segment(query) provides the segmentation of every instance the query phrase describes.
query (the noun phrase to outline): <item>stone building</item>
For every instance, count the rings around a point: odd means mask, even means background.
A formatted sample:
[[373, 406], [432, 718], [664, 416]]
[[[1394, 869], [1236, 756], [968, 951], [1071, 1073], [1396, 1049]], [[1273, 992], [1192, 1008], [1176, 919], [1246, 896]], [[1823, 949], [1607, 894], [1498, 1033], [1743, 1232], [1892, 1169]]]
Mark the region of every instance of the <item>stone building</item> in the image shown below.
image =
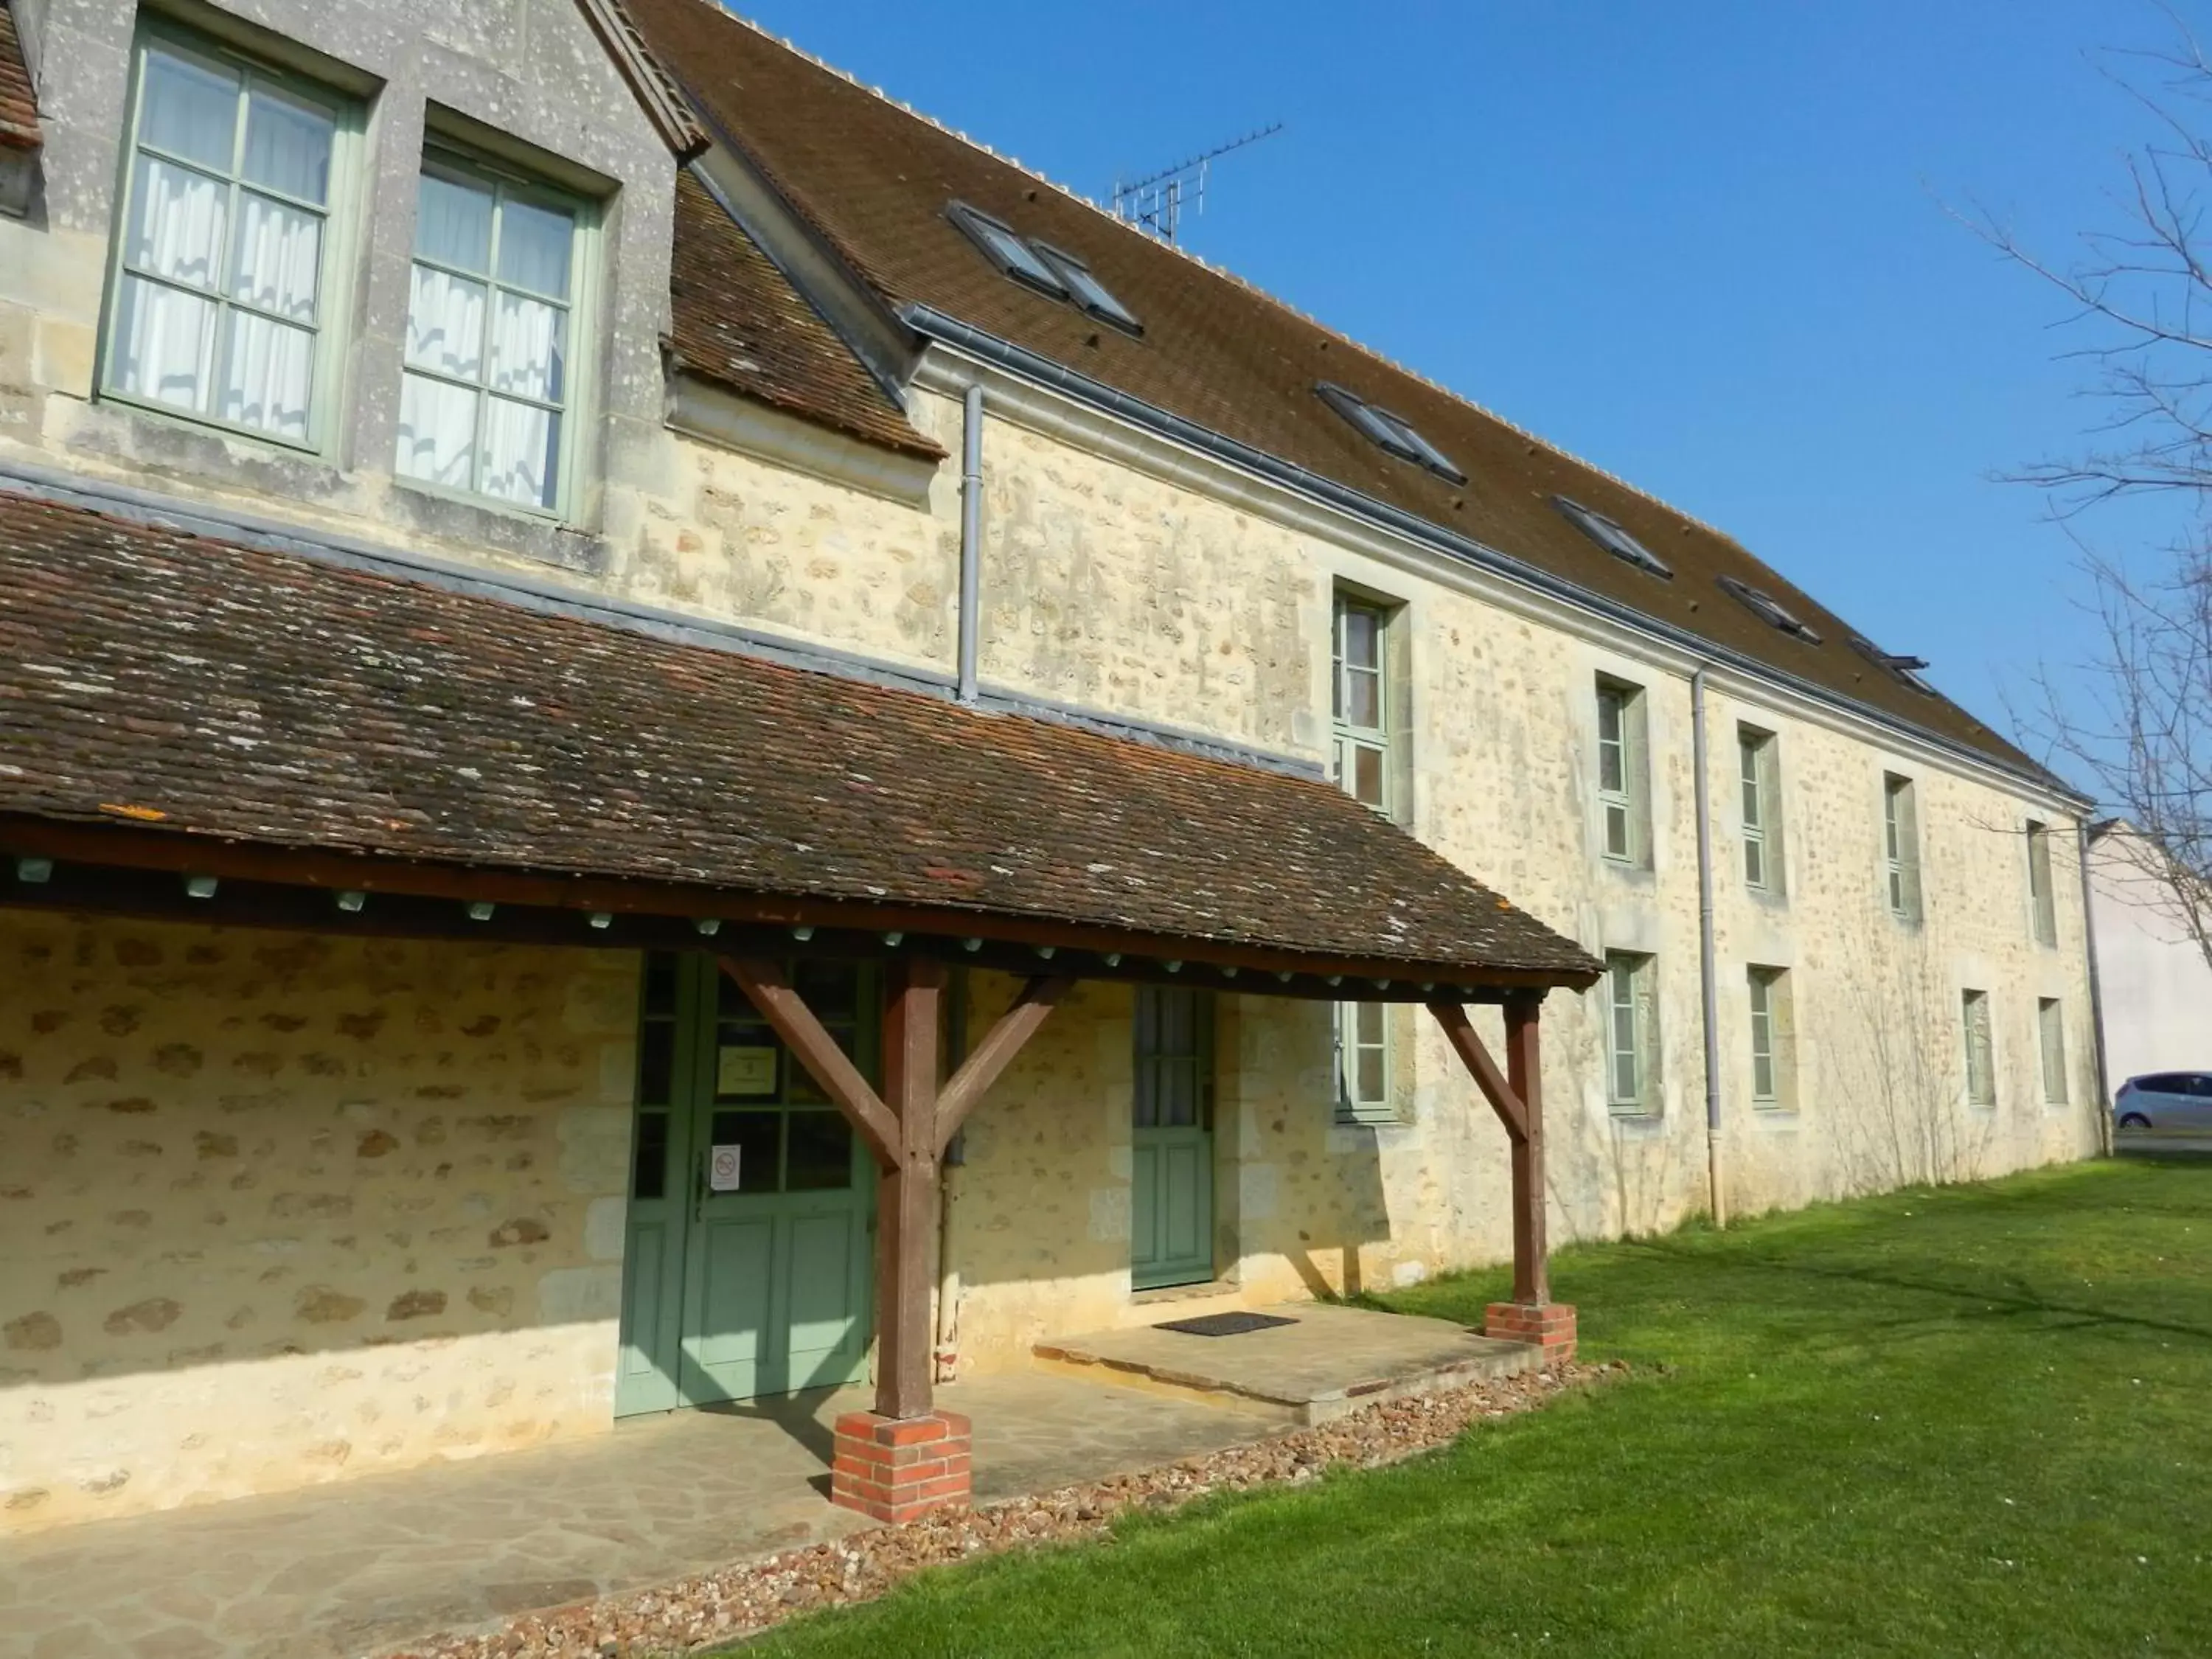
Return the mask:
[[1571, 1340], [1542, 1280], [1545, 1232], [1585, 1238], [2087, 1155], [2098, 1141], [2076, 796], [1739, 544], [698, 0], [10, 0], [0, 55], [0, 1526], [37, 1528], [604, 1431], [619, 1416], [875, 1375], [885, 1443], [927, 1425], [931, 1378], [1021, 1364], [1044, 1337], [1371, 1286], [1514, 1257], [1508, 1333]]

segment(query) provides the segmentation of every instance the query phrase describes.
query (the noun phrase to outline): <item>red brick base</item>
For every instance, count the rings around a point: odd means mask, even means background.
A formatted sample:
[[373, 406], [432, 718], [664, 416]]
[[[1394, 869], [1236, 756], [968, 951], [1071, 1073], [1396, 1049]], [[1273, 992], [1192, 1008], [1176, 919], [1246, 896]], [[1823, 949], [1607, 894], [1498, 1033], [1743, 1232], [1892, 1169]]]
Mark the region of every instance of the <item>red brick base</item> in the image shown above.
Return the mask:
[[966, 1505], [971, 1495], [971, 1437], [969, 1419], [956, 1413], [940, 1412], [909, 1419], [888, 1419], [866, 1411], [842, 1413], [835, 1423], [836, 1450], [831, 1478], [831, 1501], [885, 1522], [904, 1522], [941, 1507]]
[[1540, 1346], [1545, 1367], [1564, 1364], [1574, 1359], [1577, 1345], [1577, 1315], [1572, 1304], [1545, 1304], [1492, 1303], [1486, 1309], [1484, 1333], [1492, 1338]]

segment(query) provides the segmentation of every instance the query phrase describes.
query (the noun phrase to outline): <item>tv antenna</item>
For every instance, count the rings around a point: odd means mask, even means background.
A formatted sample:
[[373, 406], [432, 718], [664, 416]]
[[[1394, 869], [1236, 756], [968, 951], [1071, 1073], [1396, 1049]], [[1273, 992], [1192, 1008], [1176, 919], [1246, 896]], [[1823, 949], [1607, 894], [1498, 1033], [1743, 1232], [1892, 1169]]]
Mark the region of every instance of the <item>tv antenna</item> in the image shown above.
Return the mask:
[[1277, 121], [1126, 185], [1117, 179], [1111, 195], [1112, 211], [1123, 221], [1174, 244], [1185, 209], [1202, 215], [1211, 161], [1280, 132], [1285, 124]]

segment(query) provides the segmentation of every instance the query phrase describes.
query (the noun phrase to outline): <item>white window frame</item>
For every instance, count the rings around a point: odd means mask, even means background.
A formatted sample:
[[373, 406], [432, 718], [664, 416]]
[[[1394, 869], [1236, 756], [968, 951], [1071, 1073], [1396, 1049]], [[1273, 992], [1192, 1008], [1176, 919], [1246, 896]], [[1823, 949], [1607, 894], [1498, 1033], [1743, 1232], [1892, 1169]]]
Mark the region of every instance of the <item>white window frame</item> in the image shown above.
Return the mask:
[[1602, 1000], [1606, 1088], [1608, 1109], [1618, 1117], [1656, 1116], [1660, 1106], [1659, 1043], [1656, 956], [1628, 951], [1607, 951], [1605, 957], [1606, 973], [1598, 983]]
[[[1395, 1095], [1395, 1060], [1391, 1040], [1392, 1004], [1346, 1002], [1334, 1005], [1335, 1117], [1340, 1123], [1373, 1126], [1399, 1122]], [[1368, 1053], [1379, 1056], [1379, 1091], [1370, 1094], [1360, 1088], [1360, 1058]], [[1363, 1024], [1371, 1024], [1372, 1037], [1360, 1030]]]
[[[1751, 1099], [1755, 1110], [1787, 1114], [1796, 1108], [1794, 1027], [1790, 977], [1787, 969], [1753, 964], [1747, 969], [1747, 985], [1750, 1018]], [[1761, 1067], [1766, 1073], [1762, 1087]]]
[[1917, 923], [1923, 919], [1921, 866], [1916, 781], [1900, 774], [1885, 773], [1882, 779], [1883, 803], [1884, 861], [1887, 902], [1891, 914], [1900, 921]]
[[1746, 724], [1738, 725], [1740, 809], [1744, 848], [1743, 874], [1747, 889], [1778, 898], [1786, 893], [1786, 872], [1780, 806], [1778, 737], [1773, 732]]
[[[485, 286], [486, 335], [480, 379], [472, 381], [406, 361], [404, 343], [400, 374], [470, 390], [477, 398], [476, 477], [483, 476], [484, 424], [493, 398], [557, 412], [562, 426], [556, 459], [559, 474], [551, 504], [524, 501], [404, 473], [398, 468], [396, 429], [391, 465], [397, 486], [487, 509], [556, 523], [574, 521], [583, 495], [578, 471], [596, 388], [591, 371], [600, 335], [598, 301], [599, 204], [592, 198], [434, 127], [428, 132], [416, 177], [439, 170], [495, 189], [495, 225], [487, 273], [456, 272]], [[564, 397], [557, 403], [492, 389], [489, 332], [499, 293], [507, 290], [566, 310]], [[565, 303], [499, 280], [497, 274], [497, 216], [510, 197], [573, 214], [569, 293]], [[410, 297], [408, 326], [412, 325], [411, 273], [417, 264], [435, 270], [451, 269], [422, 256], [410, 222]]]
[[2050, 827], [2041, 822], [2027, 821], [2025, 829], [2032, 933], [2038, 945], [2054, 948], [2058, 942]]
[[1990, 994], [1983, 989], [1962, 988], [1960, 995], [1961, 1030], [1966, 1072], [1966, 1099], [1967, 1105], [1979, 1109], [1993, 1109], [1997, 1103], [1995, 1042]]
[[[216, 39], [160, 19], [143, 17], [132, 39], [124, 137], [105, 281], [97, 368], [98, 399], [301, 454], [328, 458], [336, 451], [340, 425], [334, 412], [343, 405], [343, 319], [350, 315], [352, 255], [357, 245], [357, 184], [364, 116], [360, 100], [320, 81], [237, 50]], [[226, 275], [236, 257], [239, 196], [246, 190], [319, 217], [321, 227], [311, 360], [306, 436], [302, 439], [123, 388], [118, 380], [122, 306], [130, 228], [137, 203], [137, 158], [141, 151], [166, 157], [143, 142], [147, 53], [155, 46], [178, 57], [241, 77], [230, 168], [222, 178], [228, 189], [222, 258]], [[240, 178], [247, 100], [255, 83], [265, 84], [291, 99], [319, 106], [331, 116], [333, 127], [326, 201], [320, 206]], [[210, 398], [219, 386], [232, 316], [240, 310], [263, 314], [228, 293], [225, 281], [204, 292], [147, 272], [141, 279], [203, 297], [218, 307], [209, 363]], [[179, 157], [172, 163], [207, 177], [216, 177], [204, 164]]]
[[2038, 1032], [2044, 1099], [2047, 1105], [2063, 1106], [2069, 1103], [2070, 1092], [2067, 1068], [2063, 1001], [2057, 998], [2039, 998], [2037, 1005]]
[[1598, 847], [1602, 861], [1621, 868], [1648, 869], [1650, 865], [1650, 817], [1646, 704], [1644, 689], [1607, 675], [1599, 675], [1595, 684], [1596, 789], [1599, 810]]

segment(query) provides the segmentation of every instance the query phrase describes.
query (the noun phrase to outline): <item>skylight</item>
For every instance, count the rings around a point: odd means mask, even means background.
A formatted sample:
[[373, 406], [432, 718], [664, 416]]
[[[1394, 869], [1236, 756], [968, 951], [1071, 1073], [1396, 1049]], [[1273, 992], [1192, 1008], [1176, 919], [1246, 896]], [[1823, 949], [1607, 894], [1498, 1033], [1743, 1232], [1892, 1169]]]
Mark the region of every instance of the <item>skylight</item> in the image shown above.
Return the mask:
[[1069, 301], [1088, 314], [1133, 334], [1142, 334], [1142, 324], [1078, 257], [1047, 244], [1024, 238], [1006, 224], [965, 204], [955, 202], [947, 210], [949, 216], [1005, 276], [1054, 298]]
[[1030, 246], [1051, 267], [1075, 302], [1090, 314], [1132, 332], [1142, 332], [1142, 325], [1081, 261], [1052, 246], [1037, 242]]
[[1320, 382], [1316, 388], [1317, 394], [1346, 420], [1385, 451], [1421, 466], [1455, 483], [1467, 483], [1467, 475], [1405, 419], [1364, 401], [1344, 387], [1330, 382]]
[[1613, 519], [1564, 496], [1553, 496], [1553, 504], [1565, 516], [1599, 546], [1637, 568], [1662, 578], [1672, 578], [1673, 569]]
[[1934, 696], [1934, 688], [1919, 676], [1929, 665], [1927, 660], [1917, 656], [1886, 652], [1862, 635], [1854, 635], [1850, 637], [1850, 645], [1856, 652], [1916, 690]]
[[1775, 628], [1814, 646], [1821, 643], [1821, 636], [1770, 595], [1732, 576], [1717, 577], [1719, 586]]

